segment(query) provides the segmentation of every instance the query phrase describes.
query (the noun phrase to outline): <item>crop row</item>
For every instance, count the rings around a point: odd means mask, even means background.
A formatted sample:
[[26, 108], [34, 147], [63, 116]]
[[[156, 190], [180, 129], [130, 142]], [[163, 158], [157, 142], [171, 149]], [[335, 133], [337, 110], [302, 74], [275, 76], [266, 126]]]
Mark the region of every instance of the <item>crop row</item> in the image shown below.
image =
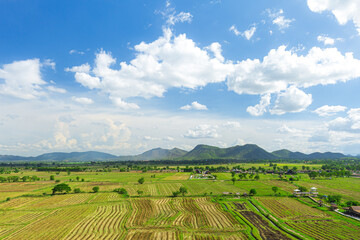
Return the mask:
[[342, 239], [359, 239], [360, 228], [356, 226], [351, 225], [345, 222], [341, 222], [330, 220], [321, 220], [317, 221], [293, 221], [286, 223], [291, 227], [311, 237], [318, 239], [335, 239], [333, 240]]
[[24, 227], [12, 234], [5, 239], [62, 239], [72, 227], [73, 225], [77, 223], [89, 214], [89, 213], [94, 210], [90, 207], [80, 207], [76, 208], [72, 208], [57, 210], [55, 210], [45, 217], [39, 219]]
[[129, 212], [129, 207], [127, 203], [123, 202], [122, 204], [105, 206], [99, 206], [96, 211], [96, 212], [86, 218], [75, 226], [75, 227], [66, 237], [66, 239], [119, 239], [124, 236], [126, 232], [124, 228], [126, 217]]
[[291, 198], [280, 198], [267, 197], [263, 198], [257, 198], [257, 200], [276, 216], [282, 219], [316, 219], [329, 217], [328, 215], [321, 211], [317, 209], [312, 208], [304, 204], [303, 204], [296, 200]]

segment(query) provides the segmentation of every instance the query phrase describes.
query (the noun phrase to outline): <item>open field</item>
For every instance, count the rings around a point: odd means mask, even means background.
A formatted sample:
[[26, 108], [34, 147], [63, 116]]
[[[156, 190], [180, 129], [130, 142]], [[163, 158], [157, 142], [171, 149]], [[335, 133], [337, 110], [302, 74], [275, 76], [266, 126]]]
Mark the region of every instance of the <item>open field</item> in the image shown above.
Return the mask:
[[[359, 239], [360, 222], [343, 217], [324, 208], [319, 209], [306, 198], [302, 202], [290, 197], [297, 186], [317, 187], [320, 194], [341, 194], [344, 200], [360, 200], [360, 178], [336, 178], [324, 180], [310, 180], [306, 174], [298, 174], [299, 181], [280, 181], [277, 174], [259, 174], [260, 180], [248, 179], [234, 182], [230, 181], [232, 176], [229, 172], [217, 173], [217, 180], [189, 179], [190, 173], [178, 172], [142, 172], [138, 171], [126, 172], [88, 172], [40, 172], [25, 170], [17, 173], [3, 174], [2, 177], [15, 176], [38, 176], [41, 180], [33, 182], [8, 182], [0, 183], [0, 239], [300, 239]], [[83, 193], [57, 194], [51, 197], [52, 189], [56, 184], [54, 180], [50, 181], [50, 175], [61, 183], [67, 183], [72, 189], [80, 188]], [[250, 189], [256, 189], [256, 196], [245, 198], [223, 196], [223, 192], [240, 193], [249, 193]], [[185, 187], [187, 191], [186, 197], [169, 197], [181, 187]], [[113, 191], [118, 188], [125, 188], [130, 196], [125, 197]], [[275, 197], [271, 187], [278, 186], [280, 196]], [[144, 178], [144, 184], [138, 184], [138, 178]], [[99, 193], [93, 193], [93, 187], [99, 187]], [[140, 196], [138, 191], [142, 191]]]

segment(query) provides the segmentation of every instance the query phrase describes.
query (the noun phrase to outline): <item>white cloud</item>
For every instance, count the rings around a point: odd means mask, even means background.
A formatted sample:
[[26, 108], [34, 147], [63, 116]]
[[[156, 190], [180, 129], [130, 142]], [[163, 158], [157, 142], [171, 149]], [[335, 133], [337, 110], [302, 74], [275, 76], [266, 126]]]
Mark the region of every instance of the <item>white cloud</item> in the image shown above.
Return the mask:
[[19, 98], [24, 99], [34, 99], [39, 97], [45, 95], [44, 91], [43, 91], [41, 86], [47, 83], [41, 78], [41, 74], [40, 70], [41, 66], [39, 59], [28, 59], [30, 60], [16, 61], [9, 64], [4, 64], [2, 68], [0, 68], [0, 79], [4, 79], [4, 83], [0, 85], [0, 94], [8, 95]]
[[74, 66], [71, 68], [65, 68], [65, 71], [68, 72], [75, 72], [84, 73], [88, 73], [90, 72], [90, 68], [91, 68], [89, 64], [88, 63], [78, 66]]
[[95, 102], [91, 99], [86, 97], [72, 97], [72, 100], [76, 102], [81, 104], [88, 105], [92, 104]]
[[201, 104], [196, 101], [192, 102], [190, 105], [186, 105], [179, 108], [182, 110], [208, 110], [206, 106]]
[[229, 31], [233, 32], [236, 36], [240, 36], [240, 35], [246, 39], [249, 40], [252, 38], [256, 30], [256, 26], [255, 25], [253, 26], [249, 29], [244, 31], [245, 32], [241, 32], [235, 27], [237, 26], [233, 25], [229, 28]]
[[183, 12], [177, 13], [175, 9], [176, 8], [171, 7], [171, 5], [170, 1], [166, 1], [165, 8], [163, 11], [155, 11], [156, 13], [160, 13], [166, 19], [166, 23], [169, 28], [179, 22], [182, 23], [186, 22], [191, 23], [193, 16], [188, 12]]
[[254, 116], [260, 116], [267, 112], [267, 108], [270, 104], [271, 98], [271, 94], [265, 94], [261, 96], [261, 98], [260, 103], [254, 106], [249, 106], [246, 111], [251, 115]]
[[229, 75], [227, 82], [228, 88], [239, 94], [254, 94], [277, 93], [287, 89], [289, 85], [306, 88], [312, 86], [334, 84], [339, 82], [343, 82], [360, 77], [360, 60], [354, 58], [352, 53], [346, 53], [343, 55], [335, 48], [330, 48], [322, 49], [314, 46], [306, 55], [299, 55], [295, 52], [286, 50], [286, 46], [281, 46], [277, 49], [273, 49], [264, 57], [262, 62], [258, 59], [253, 60], [249, 59], [239, 62], [234, 65], [235, 71]]
[[227, 122], [222, 124], [223, 127], [230, 128], [240, 128], [241, 126], [242, 125], [238, 122], [234, 121], [229, 121]]
[[275, 102], [275, 106], [270, 110], [271, 114], [281, 115], [286, 113], [289, 112], [300, 112], [305, 110], [312, 102], [312, 96], [311, 94], [307, 94], [294, 86], [290, 86], [286, 91], [280, 93], [277, 98]]
[[114, 104], [118, 107], [123, 110], [135, 110], [140, 108], [137, 104], [133, 103], [129, 103], [124, 101], [120, 98], [114, 98], [112, 97], [110, 98]]
[[360, 131], [360, 108], [353, 108], [348, 111], [346, 117], [339, 117], [327, 123], [327, 126], [330, 131], [350, 132], [351, 133], [359, 133]]
[[49, 91], [58, 93], [62, 93], [63, 94], [67, 92], [65, 89], [56, 87], [54, 86], [50, 86], [46, 87]]
[[243, 37], [244, 37], [248, 40], [250, 40], [253, 36], [256, 30], [256, 28], [257, 27], [253, 26], [249, 29], [244, 31], [243, 33]]
[[320, 116], [324, 117], [331, 116], [339, 112], [342, 112], [346, 110], [347, 108], [348, 107], [337, 105], [338, 106], [333, 106], [325, 105], [321, 107], [314, 110], [314, 113], [318, 114]]
[[235, 25], [232, 25], [229, 29], [229, 31], [233, 32], [236, 36], [242, 35], [241, 34], [241, 32], [237, 29]]
[[273, 11], [269, 9], [267, 9], [268, 14], [271, 19], [272, 19], [272, 23], [278, 26], [278, 28], [282, 31], [285, 29], [290, 27], [291, 22], [295, 21], [293, 20], [295, 19], [288, 19], [284, 17], [284, 11], [281, 9], [280, 9], [277, 11]]
[[314, 12], [321, 13], [324, 11], [331, 11], [339, 23], [339, 24], [343, 25], [347, 23], [348, 21], [352, 21], [357, 29], [357, 30], [360, 35], [360, 1], [356, 0], [340, 0], [342, 1], [336, 0], [307, 0], [307, 4], [310, 10]]
[[75, 75], [75, 79], [77, 82], [90, 89], [101, 88], [101, 84], [100, 79], [99, 77], [94, 77], [88, 74], [89, 73], [80, 72], [76, 72]]
[[143, 139], [147, 141], [158, 141], [162, 139], [154, 137], [148, 136], [144, 136]]
[[56, 64], [53, 60], [49, 59], [45, 59], [43, 63], [42, 62], [42, 66], [48, 66], [52, 68], [54, 71], [55, 69]]
[[276, 130], [277, 133], [288, 134], [294, 134], [296, 135], [302, 132], [302, 131], [295, 128], [288, 127], [286, 124], [283, 124], [281, 127]]
[[85, 54], [85, 52], [76, 50], [74, 49], [70, 50], [69, 53], [70, 55], [74, 54], [78, 54], [83, 55]]
[[216, 130], [217, 127], [206, 124], [203, 124], [198, 126], [194, 129], [191, 129], [186, 132], [188, 133], [184, 134], [185, 139], [186, 138], [196, 139], [207, 138], [215, 138], [219, 137], [219, 136]]
[[[174, 37], [170, 29], [165, 29], [163, 36], [153, 42], [149, 43], [142, 42], [135, 46], [136, 53], [136, 57], [128, 63], [124, 62], [120, 63], [120, 69], [112, 68], [116, 61], [111, 54], [101, 50], [96, 56], [95, 65], [93, 69], [86, 73], [88, 69], [86, 65], [79, 66], [80, 72], [73, 68], [69, 68], [70, 71], [74, 70], [76, 81], [91, 89], [99, 89], [113, 99], [125, 99], [131, 97], [142, 97], [147, 98], [163, 96], [167, 89], [173, 87], [180, 87], [192, 89], [205, 86], [209, 83], [221, 82], [225, 80], [227, 74], [232, 68], [231, 64], [222, 63], [223, 58], [221, 54], [220, 44], [213, 44], [204, 49], [197, 47], [195, 43], [184, 34]], [[209, 55], [208, 49], [212, 49], [211, 51], [215, 56], [214, 58]]]
[[334, 45], [335, 43], [335, 39], [329, 37], [324, 35], [319, 35], [317, 38], [318, 41], [323, 43], [325, 45]]

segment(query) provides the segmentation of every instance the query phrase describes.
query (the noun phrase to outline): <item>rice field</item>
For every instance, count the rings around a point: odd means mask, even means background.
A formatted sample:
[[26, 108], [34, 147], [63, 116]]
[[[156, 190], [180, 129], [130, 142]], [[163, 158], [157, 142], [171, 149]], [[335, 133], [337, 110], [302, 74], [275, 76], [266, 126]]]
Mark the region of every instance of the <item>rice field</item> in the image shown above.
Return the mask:
[[[218, 180], [189, 180], [189, 173], [166, 172], [147, 173], [135, 172], [85, 172], [68, 174], [63, 172], [58, 174], [43, 172], [37, 173], [29, 171], [15, 174], [20, 175], [40, 175], [42, 180], [35, 182], [0, 183], [0, 239], [225, 239], [359, 239], [360, 224], [354, 220], [350, 220], [331, 212], [316, 208], [289, 197], [297, 186], [290, 182], [277, 180], [275, 175], [260, 175], [259, 181], [247, 180], [232, 182], [230, 173], [219, 173]], [[348, 194], [343, 198], [359, 200], [359, 179], [348, 178], [329, 180], [311, 180], [305, 177], [295, 184], [308, 187], [316, 186], [321, 194]], [[80, 188], [82, 193], [57, 194], [51, 197], [52, 188], [58, 183], [49, 180], [50, 175], [54, 175], [56, 180], [69, 185], [72, 189]], [[223, 192], [246, 194], [253, 188], [257, 190], [257, 195], [248, 199], [233, 197], [224, 197]], [[188, 191], [185, 197], [169, 197], [182, 186]], [[113, 191], [117, 188], [125, 188], [130, 197], [123, 196]], [[274, 197], [271, 188], [277, 186], [282, 197]], [[139, 184], [137, 180], [142, 177], [146, 180], [144, 184]], [[99, 187], [100, 192], [94, 193], [93, 187]], [[140, 196], [138, 191], [142, 191]]]

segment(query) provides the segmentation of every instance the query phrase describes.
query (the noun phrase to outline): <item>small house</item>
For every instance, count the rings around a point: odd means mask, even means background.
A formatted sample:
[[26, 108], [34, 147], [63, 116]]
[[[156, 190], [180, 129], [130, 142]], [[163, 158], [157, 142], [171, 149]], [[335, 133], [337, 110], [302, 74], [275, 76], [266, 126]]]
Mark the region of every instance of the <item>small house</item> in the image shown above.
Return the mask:
[[360, 206], [351, 206], [347, 211], [348, 214], [358, 217], [360, 217]]
[[313, 197], [317, 197], [318, 194], [317, 189], [318, 188], [312, 187], [310, 190], [310, 195]]

